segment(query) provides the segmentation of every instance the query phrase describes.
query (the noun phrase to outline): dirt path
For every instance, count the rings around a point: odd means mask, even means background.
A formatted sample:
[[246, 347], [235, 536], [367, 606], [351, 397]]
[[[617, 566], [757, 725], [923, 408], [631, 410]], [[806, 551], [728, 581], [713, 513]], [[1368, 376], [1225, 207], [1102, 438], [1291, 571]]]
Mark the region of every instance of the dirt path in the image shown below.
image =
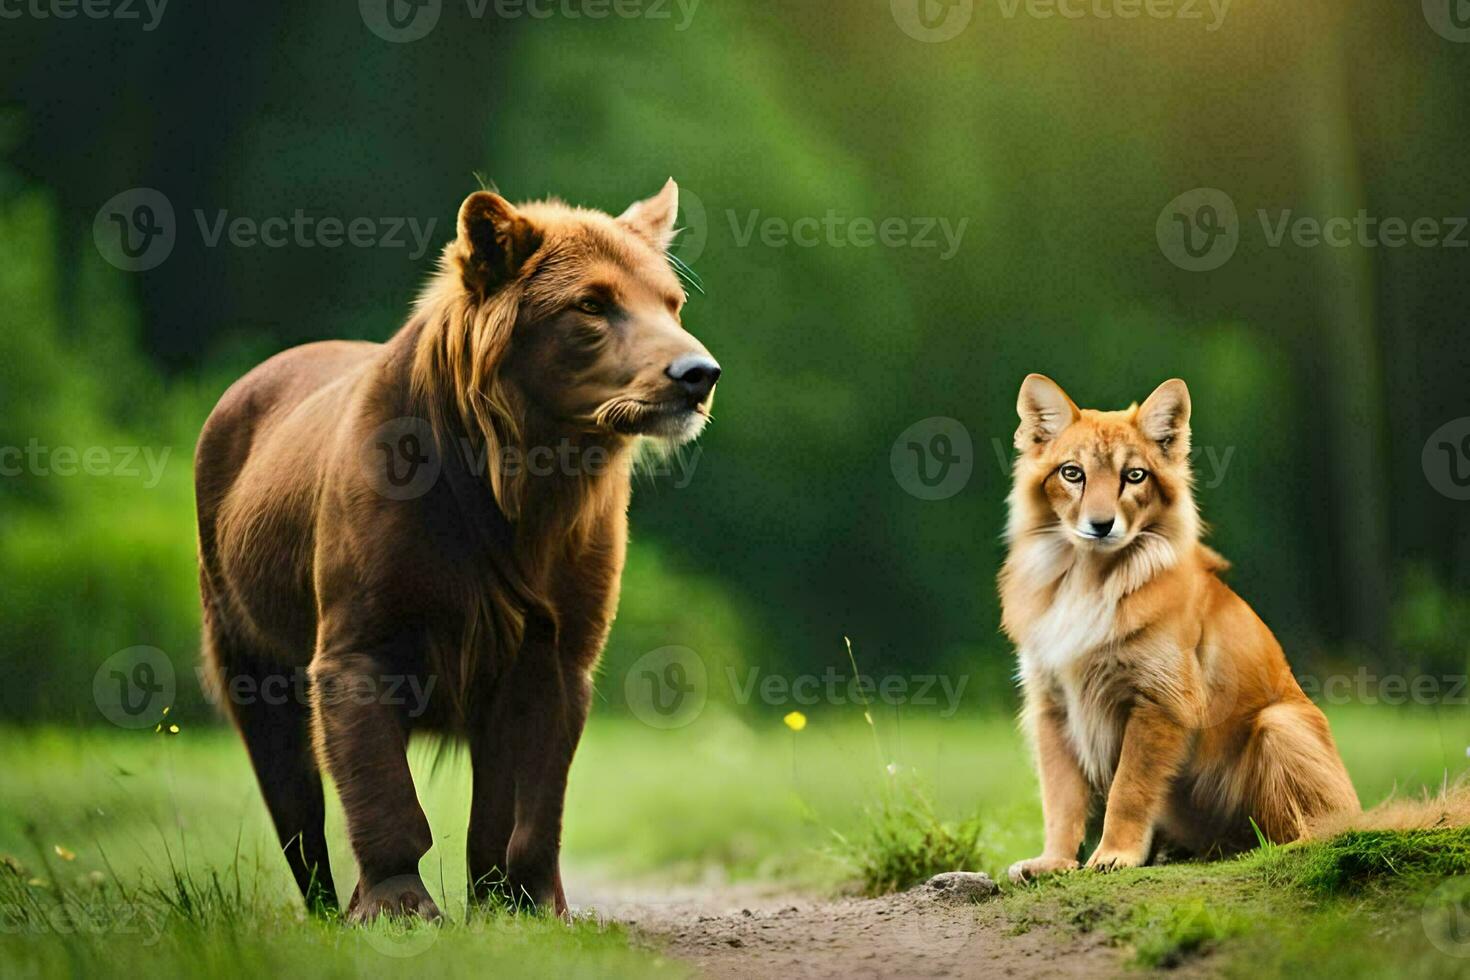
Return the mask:
[[867, 978], [1085, 978], [1120, 976], [1125, 972], [1118, 952], [1097, 939], [1038, 928], [1018, 935], [993, 905], [948, 902], [915, 892], [875, 899], [822, 900], [808, 896], [779, 895], [749, 887], [678, 888], [653, 891], [595, 885], [572, 893], [580, 908], [629, 925], [643, 945], [694, 965], [703, 975], [721, 980]]

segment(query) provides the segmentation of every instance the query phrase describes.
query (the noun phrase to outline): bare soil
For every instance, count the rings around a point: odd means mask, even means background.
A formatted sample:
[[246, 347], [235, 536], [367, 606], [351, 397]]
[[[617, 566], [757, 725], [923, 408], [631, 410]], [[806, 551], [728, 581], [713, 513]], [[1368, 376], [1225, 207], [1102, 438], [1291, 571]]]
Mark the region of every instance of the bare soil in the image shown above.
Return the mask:
[[1126, 975], [1121, 953], [1100, 938], [1040, 927], [1018, 933], [991, 900], [977, 903], [940, 900], [920, 890], [875, 899], [853, 898], [828, 899], [764, 892], [755, 887], [730, 886], [639, 889], [605, 886], [579, 890], [580, 910], [628, 925], [638, 944], [691, 964], [704, 977], [739, 980], [842, 978], [846, 980], [877, 978], [1094, 978]]

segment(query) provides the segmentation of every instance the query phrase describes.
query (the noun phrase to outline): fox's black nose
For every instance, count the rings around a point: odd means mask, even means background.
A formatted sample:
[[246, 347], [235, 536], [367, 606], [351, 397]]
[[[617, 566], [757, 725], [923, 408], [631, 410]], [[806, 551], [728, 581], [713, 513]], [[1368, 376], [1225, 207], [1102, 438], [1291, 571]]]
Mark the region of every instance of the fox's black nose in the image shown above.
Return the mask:
[[666, 370], [666, 374], [683, 388], [694, 402], [702, 402], [709, 396], [721, 374], [721, 368], [715, 360], [706, 354], [688, 354], [675, 359]]
[[1115, 518], [1110, 518], [1105, 521], [1089, 520], [1090, 527], [1094, 536], [1099, 538], [1106, 537], [1111, 531], [1115, 522]]

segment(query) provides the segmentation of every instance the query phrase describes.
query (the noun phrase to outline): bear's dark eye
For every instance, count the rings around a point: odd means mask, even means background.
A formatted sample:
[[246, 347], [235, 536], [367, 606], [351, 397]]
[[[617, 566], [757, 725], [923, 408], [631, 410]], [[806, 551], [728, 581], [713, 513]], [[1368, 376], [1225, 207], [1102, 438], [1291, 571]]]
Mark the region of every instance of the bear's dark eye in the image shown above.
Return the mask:
[[1137, 484], [1141, 483], [1147, 478], [1148, 474], [1146, 470], [1139, 468], [1131, 468], [1124, 472], [1124, 480], [1130, 484]]
[[1064, 480], [1073, 483], [1080, 483], [1084, 478], [1084, 472], [1082, 468], [1074, 464], [1064, 464], [1060, 470], [1060, 474]]
[[593, 316], [601, 316], [605, 311], [605, 305], [599, 300], [593, 297], [586, 297], [576, 302], [575, 307], [581, 312]]

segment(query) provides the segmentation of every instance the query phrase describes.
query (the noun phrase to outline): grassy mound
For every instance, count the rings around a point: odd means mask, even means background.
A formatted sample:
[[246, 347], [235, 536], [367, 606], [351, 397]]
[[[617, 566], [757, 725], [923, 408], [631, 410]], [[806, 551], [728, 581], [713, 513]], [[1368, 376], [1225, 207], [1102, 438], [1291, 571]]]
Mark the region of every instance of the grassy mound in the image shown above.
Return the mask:
[[1268, 848], [1260, 857], [1267, 880], [1290, 884], [1318, 895], [1335, 895], [1353, 892], [1378, 883], [1410, 883], [1470, 874], [1470, 828], [1459, 828], [1399, 831], [1350, 831], [1327, 840], [1288, 848]]

